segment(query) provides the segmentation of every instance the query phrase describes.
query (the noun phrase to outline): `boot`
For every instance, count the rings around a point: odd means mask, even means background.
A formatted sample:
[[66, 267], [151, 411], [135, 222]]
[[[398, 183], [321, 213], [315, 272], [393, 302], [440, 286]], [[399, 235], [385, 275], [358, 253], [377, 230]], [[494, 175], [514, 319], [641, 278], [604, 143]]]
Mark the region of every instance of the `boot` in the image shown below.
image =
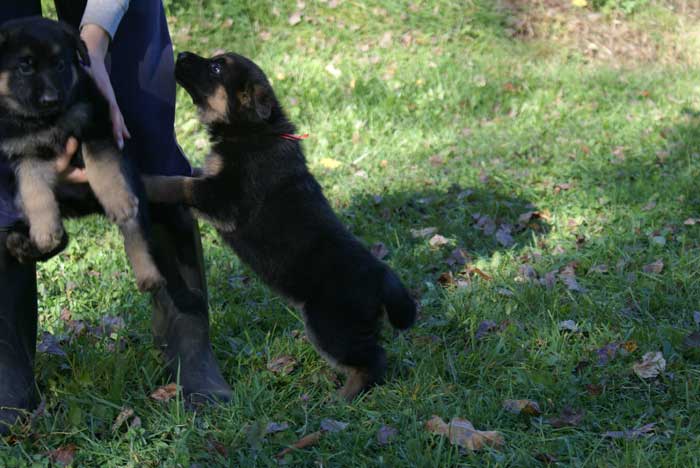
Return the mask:
[[159, 205], [151, 207], [153, 257], [168, 285], [153, 294], [152, 328], [155, 344], [162, 349], [171, 377], [179, 381], [186, 399], [191, 405], [209, 402], [230, 402], [232, 392], [222, 375], [211, 348], [209, 333], [208, 298], [200, 234], [195, 220], [188, 210], [178, 206]]
[[36, 346], [37, 322], [37, 301], [36, 268], [34, 263], [21, 264], [9, 254], [6, 244], [8, 231], [0, 231], [0, 409], [0, 435], [6, 434], [11, 426], [24, 414], [36, 405], [36, 393], [34, 375], [34, 362]]

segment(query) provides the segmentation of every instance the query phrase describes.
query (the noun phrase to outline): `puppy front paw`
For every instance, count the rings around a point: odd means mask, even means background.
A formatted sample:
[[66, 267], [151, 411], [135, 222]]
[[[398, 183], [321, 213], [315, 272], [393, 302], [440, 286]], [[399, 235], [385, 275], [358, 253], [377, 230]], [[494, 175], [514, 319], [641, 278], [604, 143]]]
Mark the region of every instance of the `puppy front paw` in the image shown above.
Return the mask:
[[50, 252], [57, 248], [61, 243], [64, 237], [64, 231], [63, 226], [59, 223], [45, 223], [47, 224], [33, 225], [30, 228], [30, 238], [40, 253], [45, 254]]
[[121, 196], [113, 196], [103, 201], [103, 207], [109, 220], [119, 225], [120, 225], [134, 218], [138, 215], [139, 201], [137, 197], [130, 193], [122, 193]]
[[150, 268], [145, 272], [138, 272], [136, 275], [137, 287], [142, 292], [153, 292], [167, 285], [165, 279], [156, 268]]

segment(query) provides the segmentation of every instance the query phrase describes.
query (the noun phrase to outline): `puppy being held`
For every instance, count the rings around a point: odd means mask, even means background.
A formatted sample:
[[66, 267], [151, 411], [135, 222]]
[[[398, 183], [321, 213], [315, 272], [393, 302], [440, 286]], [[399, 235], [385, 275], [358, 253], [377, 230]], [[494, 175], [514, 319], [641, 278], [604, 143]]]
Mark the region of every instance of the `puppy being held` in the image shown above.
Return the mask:
[[83, 141], [75, 163], [84, 165], [90, 188], [109, 219], [118, 224], [124, 238], [126, 251], [134, 271], [139, 289], [150, 290], [162, 286], [164, 281], [149, 252], [144, 226], [145, 220], [140, 214], [135, 193], [140, 184], [137, 172], [122, 156], [113, 139], [109, 105], [79, 62], [89, 65], [88, 53], [76, 30], [66, 24], [39, 17], [31, 17], [4, 23], [0, 29], [0, 150], [8, 159], [15, 172], [18, 192], [17, 202], [29, 226], [29, 239], [20, 229], [8, 236], [7, 245], [11, 253], [22, 261], [33, 261], [65, 244], [67, 240], [56, 195], [57, 174], [56, 159], [71, 136]]
[[206, 59], [190, 53], [181, 53], [176, 64], [176, 79], [191, 96], [210, 134], [212, 150], [199, 177], [145, 177], [148, 200], [165, 203], [183, 203], [192, 207], [195, 214], [212, 224], [242, 260], [247, 264], [270, 286], [302, 309], [307, 335], [321, 355], [347, 376], [341, 395], [350, 401], [360, 392], [382, 382], [386, 368], [386, 354], [378, 339], [383, 311], [387, 313], [390, 323], [398, 329], [407, 329], [416, 319], [416, 305], [396, 274], [385, 264], [378, 260], [339, 221], [308, 168], [294, 127], [286, 117], [263, 71], [247, 58], [231, 53]]

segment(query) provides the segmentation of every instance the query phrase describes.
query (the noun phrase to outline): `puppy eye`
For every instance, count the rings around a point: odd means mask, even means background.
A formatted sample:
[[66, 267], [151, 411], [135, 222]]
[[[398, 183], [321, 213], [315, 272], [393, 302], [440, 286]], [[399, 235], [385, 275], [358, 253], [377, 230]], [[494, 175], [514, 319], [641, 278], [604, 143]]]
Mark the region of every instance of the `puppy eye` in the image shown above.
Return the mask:
[[21, 61], [18, 67], [19, 70], [21, 74], [26, 75], [31, 75], [34, 73], [34, 69], [33, 60], [28, 58]]
[[217, 76], [221, 74], [222, 68], [221, 64], [214, 62], [213, 62], [209, 64], [210, 73]]
[[65, 70], [65, 61], [61, 59], [61, 60], [58, 61], [55, 67], [58, 72], [61, 72]]

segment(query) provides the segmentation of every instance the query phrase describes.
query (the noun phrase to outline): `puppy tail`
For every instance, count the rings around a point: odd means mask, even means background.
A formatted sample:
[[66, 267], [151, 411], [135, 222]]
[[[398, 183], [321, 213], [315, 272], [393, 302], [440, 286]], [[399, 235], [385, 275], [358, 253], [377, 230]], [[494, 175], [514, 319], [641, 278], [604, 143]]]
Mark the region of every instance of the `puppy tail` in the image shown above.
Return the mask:
[[382, 301], [388, 316], [388, 318], [393, 327], [403, 330], [409, 328], [414, 324], [416, 317], [416, 305], [406, 289], [394, 272], [387, 268], [385, 271], [383, 283], [381, 289]]

